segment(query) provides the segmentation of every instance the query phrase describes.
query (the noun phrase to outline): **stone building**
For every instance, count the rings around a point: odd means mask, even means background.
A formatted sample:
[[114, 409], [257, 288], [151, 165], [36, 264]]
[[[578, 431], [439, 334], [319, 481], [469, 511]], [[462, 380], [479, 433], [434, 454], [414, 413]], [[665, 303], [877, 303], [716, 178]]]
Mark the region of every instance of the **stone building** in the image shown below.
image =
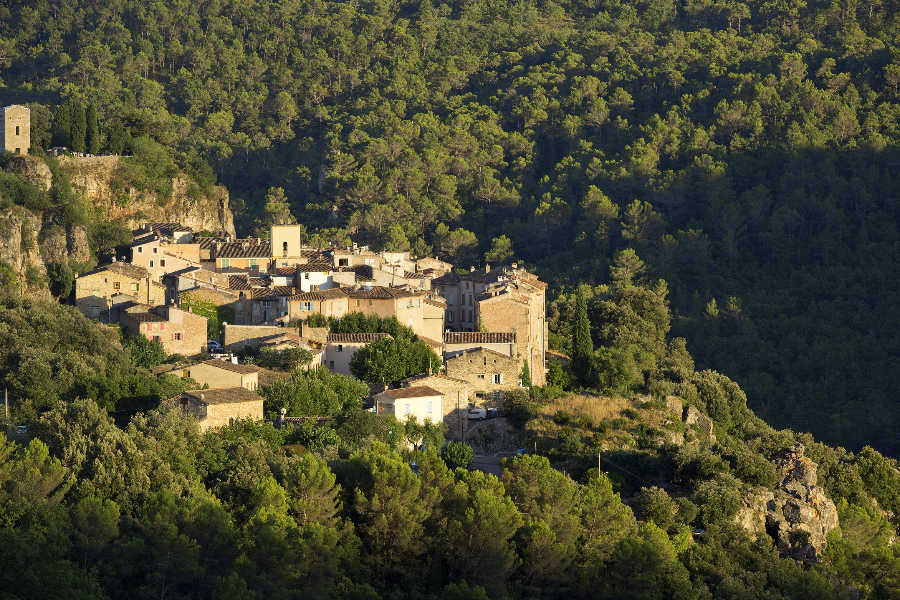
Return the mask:
[[258, 348], [263, 345], [266, 340], [275, 336], [288, 333], [300, 336], [300, 330], [296, 327], [282, 327], [271, 325], [259, 326], [229, 324], [224, 325], [224, 336], [223, 345], [226, 350], [236, 350], [244, 346], [250, 346], [254, 348]]
[[441, 413], [443, 421], [448, 427], [447, 435], [461, 440], [468, 424], [469, 385], [466, 380], [441, 374], [431, 374], [423, 373], [400, 381], [401, 388], [425, 386], [438, 391], [442, 394]]
[[386, 390], [374, 396], [376, 414], [392, 414], [402, 421], [411, 416], [415, 417], [419, 423], [424, 423], [427, 419], [434, 423], [440, 422], [443, 418], [442, 410], [444, 393], [427, 386], [420, 385], [411, 387]]
[[28, 154], [30, 146], [30, 109], [21, 105], [12, 105], [0, 109], [0, 153], [7, 152], [23, 155]]
[[207, 318], [172, 306], [157, 306], [135, 305], [120, 312], [120, 322], [127, 335], [143, 335], [152, 341], [157, 341], [162, 344], [167, 354], [179, 354], [187, 356], [193, 356], [205, 351], [207, 339]]
[[468, 384], [470, 392], [474, 395], [475, 402], [499, 399], [497, 393], [516, 388], [520, 386], [520, 377], [521, 367], [516, 357], [503, 354], [487, 348], [479, 347], [461, 351], [445, 356], [445, 368], [447, 376], [460, 380], [465, 380]]
[[448, 274], [432, 280], [433, 290], [444, 297], [447, 303], [445, 326], [449, 331], [475, 332], [482, 328], [492, 332], [508, 332], [517, 334], [517, 349], [520, 360], [528, 362], [533, 385], [543, 385], [545, 381], [544, 356], [547, 346], [547, 329], [545, 315], [545, 284], [513, 262], [511, 266], [504, 266], [492, 269], [489, 264], [483, 269], [460, 274]]
[[237, 387], [241, 387], [251, 391], [257, 391], [259, 384], [259, 374], [260, 368], [250, 365], [241, 365], [222, 360], [210, 360], [177, 365], [167, 365], [163, 368], [154, 370], [155, 374], [169, 373], [181, 377], [190, 377], [202, 385], [206, 385], [211, 389]]
[[350, 334], [328, 333], [324, 361], [324, 365], [333, 373], [351, 376], [350, 361], [355, 353], [364, 346], [379, 339], [392, 336], [386, 333], [360, 333]]
[[443, 353], [445, 357], [455, 354], [461, 351], [482, 347], [507, 356], [516, 357], [517, 349], [517, 338], [516, 333], [494, 332], [446, 332], [443, 336], [444, 342]]
[[185, 415], [191, 415], [197, 419], [202, 433], [212, 428], [224, 427], [232, 424], [239, 419], [246, 418], [257, 420], [263, 420], [263, 397], [243, 387], [229, 387], [225, 388], [187, 391], [168, 402], [177, 404]]
[[145, 268], [124, 263], [113, 262], [77, 276], [75, 280], [75, 306], [87, 318], [108, 322], [113, 304], [113, 296], [124, 294], [142, 303], [150, 306], [164, 304], [166, 295], [166, 287], [156, 282]]

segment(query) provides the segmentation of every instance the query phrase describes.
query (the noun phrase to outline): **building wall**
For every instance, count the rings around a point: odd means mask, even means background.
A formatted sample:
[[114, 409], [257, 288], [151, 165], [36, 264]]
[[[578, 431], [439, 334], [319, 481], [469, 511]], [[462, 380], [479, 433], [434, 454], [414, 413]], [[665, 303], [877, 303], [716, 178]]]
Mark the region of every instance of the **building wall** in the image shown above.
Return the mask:
[[545, 384], [544, 355], [546, 343], [543, 296], [533, 298], [528, 302], [516, 300], [509, 294], [502, 294], [478, 302], [478, 317], [483, 326], [489, 331], [504, 332], [516, 331], [518, 357], [520, 361], [528, 360], [533, 385], [541, 386]]
[[333, 282], [331, 272], [298, 272], [295, 278], [295, 286], [303, 293], [311, 292], [314, 286], [316, 290], [324, 290], [333, 288]]
[[[519, 362], [515, 358], [499, 356], [495, 353], [483, 350], [476, 350], [448, 359], [445, 364], [447, 376], [468, 381], [470, 393], [476, 396], [519, 387], [519, 375], [520, 371]], [[493, 375], [502, 375], [502, 383], [493, 383]]]
[[[257, 269], [261, 272], [269, 270], [270, 258], [221, 258], [217, 257], [215, 263], [215, 270], [218, 272], [232, 272], [237, 273], [247, 271], [251, 271], [255, 272]], [[256, 266], [251, 265], [251, 260], [256, 261]], [[206, 263], [202, 263], [204, 268], [209, 268]], [[226, 262], [228, 266], [225, 266]]]
[[507, 356], [515, 357], [517, 351], [516, 344], [510, 343], [462, 343], [458, 344], [444, 344], [444, 354], [447, 355], [463, 351], [469, 349], [480, 347], [486, 348]]
[[225, 349], [235, 350], [246, 344], [256, 348], [260, 346], [263, 338], [285, 333], [292, 333], [300, 336], [299, 327], [257, 326], [226, 324], [223, 343]]
[[104, 271], [98, 273], [80, 276], [75, 279], [75, 303], [78, 310], [86, 317], [106, 321], [106, 315], [111, 297], [116, 294], [125, 294], [136, 297], [142, 302], [150, 304], [161, 304], [165, 302], [165, 288], [152, 282], [148, 302], [147, 285], [147, 278], [135, 278], [112, 271]]
[[442, 393], [441, 417], [448, 428], [447, 436], [460, 439], [468, 424], [469, 384], [465, 381], [442, 375], [431, 375], [426, 377], [418, 378], [412, 381], [403, 383], [402, 387], [427, 386]]
[[445, 311], [443, 307], [436, 306], [428, 303], [423, 300], [423, 312], [422, 316], [423, 322], [422, 330], [425, 337], [439, 341], [443, 339]]
[[258, 386], [258, 373], [251, 373], [243, 374], [234, 372], [227, 369], [218, 368], [204, 363], [199, 363], [182, 370], [172, 372], [183, 377], [190, 377], [202, 385], [207, 383], [210, 388], [237, 387], [243, 387], [254, 392]]
[[366, 344], [361, 343], [330, 343], [326, 346], [324, 362], [325, 366], [333, 373], [341, 374], [349, 377], [352, 376], [350, 369], [350, 361], [355, 353]]
[[[294, 225], [272, 225], [270, 228], [270, 240], [273, 260], [281, 261], [285, 258], [292, 259], [300, 259], [302, 256], [302, 238], [306, 228], [302, 225], [296, 224]], [[285, 257], [285, 247], [287, 252]]]
[[[350, 301], [346, 298], [334, 299], [308, 301], [288, 300], [288, 316], [291, 321], [305, 319], [313, 313], [318, 313], [327, 317], [332, 316], [339, 318], [351, 312], [349, 309]], [[308, 302], [313, 302], [312, 311], [300, 309]]]
[[13, 105], [0, 109], [0, 152], [10, 152], [27, 155], [30, 147], [30, 109], [20, 105]]
[[189, 397], [188, 403], [182, 406], [185, 411], [198, 419], [201, 432], [216, 428], [227, 426], [240, 418], [245, 418], [249, 417], [255, 420], [263, 420], [263, 399], [256, 401], [239, 402], [205, 405]]
[[152, 341], [157, 338], [163, 346], [167, 354], [179, 354], [187, 356], [194, 356], [204, 351], [206, 347], [207, 327], [207, 318], [169, 307], [157, 307], [154, 311], [164, 311], [168, 320], [163, 322], [138, 322], [132, 314], [123, 313], [123, 324], [128, 335], [142, 334]]
[[[414, 415], [419, 423], [423, 425], [426, 420], [430, 420], [435, 423], [441, 421], [442, 400], [443, 396], [432, 396], [413, 398], [402, 398], [395, 400], [385, 393], [376, 395], [376, 403], [394, 403], [394, 416], [401, 421], [405, 421], [408, 415]], [[409, 413], [406, 412], [407, 405], [409, 405]], [[429, 403], [432, 410], [428, 411]]]
[[[282, 313], [285, 313], [286, 318], [290, 316], [290, 307], [286, 297], [278, 297], [267, 300], [252, 300], [252, 319], [251, 324], [256, 325], [262, 325], [271, 324], [282, 317]], [[267, 306], [263, 303], [268, 302]]]

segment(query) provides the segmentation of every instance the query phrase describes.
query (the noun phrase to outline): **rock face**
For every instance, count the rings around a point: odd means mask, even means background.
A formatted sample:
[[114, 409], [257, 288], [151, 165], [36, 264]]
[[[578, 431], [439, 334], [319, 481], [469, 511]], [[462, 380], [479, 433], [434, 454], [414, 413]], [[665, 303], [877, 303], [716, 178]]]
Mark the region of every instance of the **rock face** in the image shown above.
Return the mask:
[[180, 174], [173, 181], [173, 193], [171, 198], [157, 198], [151, 194], [144, 194], [133, 188], [116, 189], [114, 185], [121, 158], [116, 156], [78, 157], [62, 156], [59, 160], [61, 166], [70, 177], [73, 188], [85, 196], [89, 203], [101, 209], [109, 220], [122, 219], [131, 227], [136, 227], [145, 222], [178, 222], [197, 231], [225, 232], [230, 235], [235, 236], [233, 216], [230, 210], [228, 192], [223, 186], [216, 186], [211, 197], [204, 196], [186, 175]]
[[708, 417], [702, 413], [694, 406], [688, 406], [684, 415], [684, 421], [687, 426], [694, 424], [697, 424], [704, 433], [708, 436], [710, 440], [714, 442], [716, 441], [713, 421]]
[[825, 548], [827, 534], [838, 526], [838, 517], [835, 505], [817, 485], [817, 465], [804, 455], [805, 450], [801, 443], [778, 452], [773, 459], [778, 469], [780, 477], [774, 493], [758, 488], [745, 495], [744, 504], [735, 521], [754, 533], [765, 533], [772, 537], [781, 554], [805, 565], [818, 562], [818, 557]]

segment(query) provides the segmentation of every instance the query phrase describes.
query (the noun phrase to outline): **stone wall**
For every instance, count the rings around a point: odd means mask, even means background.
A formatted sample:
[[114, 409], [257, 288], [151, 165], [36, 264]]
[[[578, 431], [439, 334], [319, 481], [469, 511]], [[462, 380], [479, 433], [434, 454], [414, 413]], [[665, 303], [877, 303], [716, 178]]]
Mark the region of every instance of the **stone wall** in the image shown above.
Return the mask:
[[137, 298], [143, 303], [161, 305], [165, 302], [165, 288], [154, 282], [150, 282], [150, 295], [147, 294], [147, 278], [135, 278], [124, 274], [111, 271], [101, 271], [80, 276], [75, 279], [75, 306], [84, 316], [107, 322], [107, 312], [110, 307], [110, 299], [117, 294], [123, 294]]
[[21, 105], [13, 105], [0, 109], [0, 152], [11, 152], [22, 155], [27, 155], [30, 147], [30, 109]]
[[[445, 363], [447, 376], [467, 381], [471, 393], [478, 397], [500, 391], [514, 389], [519, 387], [519, 374], [521, 369], [517, 360], [483, 348], [466, 352], [449, 359]], [[502, 375], [502, 383], [493, 383], [493, 375]]]
[[235, 325], [229, 324], [225, 326], [224, 341], [225, 348], [231, 350], [235, 350], [239, 348], [243, 345], [244, 340], [247, 340], [247, 345], [254, 347], [260, 347], [262, 338], [273, 336], [278, 334], [289, 333], [300, 335], [299, 327], [254, 326], [250, 325]]

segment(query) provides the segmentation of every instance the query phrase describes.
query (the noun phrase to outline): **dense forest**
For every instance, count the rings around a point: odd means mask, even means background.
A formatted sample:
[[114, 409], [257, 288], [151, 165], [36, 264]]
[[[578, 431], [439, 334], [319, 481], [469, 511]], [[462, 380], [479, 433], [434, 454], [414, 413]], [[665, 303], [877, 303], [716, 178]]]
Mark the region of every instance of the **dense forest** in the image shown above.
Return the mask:
[[[857, 455], [816, 442], [810, 435], [772, 429], [749, 411], [741, 388], [716, 371], [696, 371], [682, 339], [668, 339], [669, 315], [661, 290], [619, 284], [602, 292], [590, 309], [581, 295], [568, 321], [574, 364], [568, 371], [553, 367], [552, 385], [509, 393], [505, 418], [534, 444], [534, 452], [502, 460], [500, 477], [465, 468], [472, 462], [472, 448], [460, 442], [443, 443], [446, 426], [362, 411], [367, 385], [327, 370], [301, 371], [262, 387], [266, 415], [285, 407], [289, 416], [310, 418], [285, 427], [245, 420], [203, 433], [195, 420], [159, 402], [197, 383], [146, 370], [166, 358], [104, 326], [98, 327], [69, 306], [4, 296], [0, 310], [0, 381], [11, 391], [14, 422], [29, 424], [27, 433], [16, 432], [0, 450], [0, 594], [9, 599], [70, 597], [84, 599], [148, 598], [237, 600], [269, 598], [330, 598], [337, 600], [486, 600], [490, 598], [662, 599], [888, 599], [900, 594], [900, 555], [895, 544], [900, 485], [896, 462], [867, 447]], [[800, 442], [819, 467], [815, 481], [832, 501], [841, 524], [825, 536], [800, 528], [778, 549], [764, 529], [750, 530], [735, 520], [752, 497], [778, 490], [780, 474], [772, 457]], [[712, 419], [713, 431], [685, 425], [656, 398], [674, 393]], [[615, 394], [639, 381], [651, 400], [632, 401]], [[795, 551], [807, 552], [812, 532], [820, 537], [814, 562], [791, 560]], [[606, 345], [592, 350], [592, 333], [606, 339]], [[570, 409], [580, 397], [588, 410]], [[564, 391], [577, 386], [581, 397]]]
[[752, 409], [775, 425], [808, 429], [825, 440], [858, 450], [867, 443], [897, 454], [899, 315], [893, 288], [900, 256], [898, 237], [898, 7], [893, 0], [770, 2], [640, 0], [397, 2], [242, 1], [164, 2], [53, 0], [0, 2], [0, 100], [37, 106], [36, 146], [66, 140], [50, 123], [72, 99], [99, 117], [99, 151], [126, 151], [132, 140], [163, 145], [177, 164], [208, 183], [217, 177], [232, 193], [240, 234], [264, 232], [266, 209], [289, 206], [316, 243], [356, 241], [386, 248], [436, 252], [465, 268], [480, 261], [524, 260], [559, 292], [608, 283], [609, 267], [621, 251], [634, 250], [647, 278], [667, 280], [677, 333], [685, 338], [698, 363], [730, 374], [746, 389]]

